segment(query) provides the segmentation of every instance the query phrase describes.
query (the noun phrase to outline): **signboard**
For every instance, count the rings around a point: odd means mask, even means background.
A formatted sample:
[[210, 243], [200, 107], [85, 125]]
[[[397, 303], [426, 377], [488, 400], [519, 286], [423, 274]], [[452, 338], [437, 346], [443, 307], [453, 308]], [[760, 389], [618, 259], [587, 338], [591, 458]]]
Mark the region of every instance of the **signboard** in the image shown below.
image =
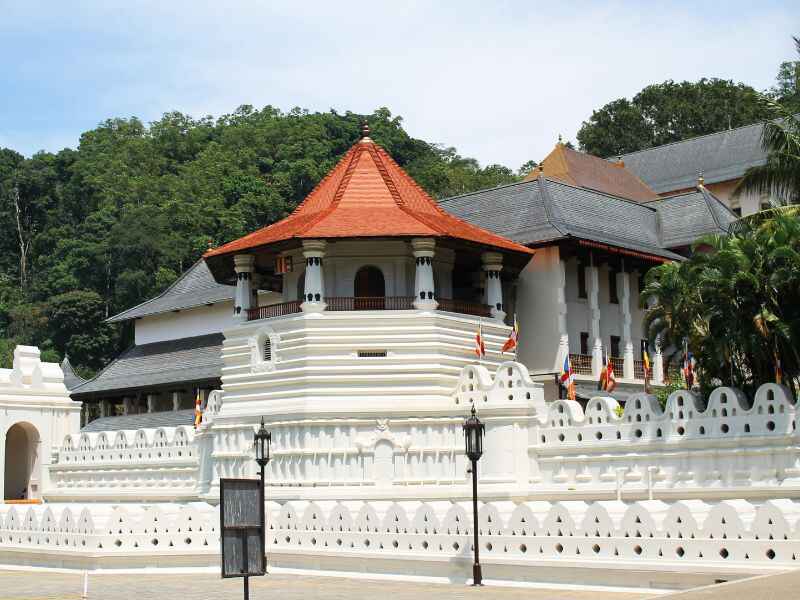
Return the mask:
[[264, 511], [263, 485], [260, 479], [220, 479], [220, 517], [222, 578], [244, 577], [265, 575], [266, 571], [264, 551]]

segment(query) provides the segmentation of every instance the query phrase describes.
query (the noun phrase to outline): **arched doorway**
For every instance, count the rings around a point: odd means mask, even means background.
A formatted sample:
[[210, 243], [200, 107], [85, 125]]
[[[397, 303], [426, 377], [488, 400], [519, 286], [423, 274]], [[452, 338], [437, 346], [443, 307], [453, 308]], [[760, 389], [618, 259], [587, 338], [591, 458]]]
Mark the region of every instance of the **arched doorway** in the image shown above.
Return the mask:
[[[38, 477], [35, 475], [39, 460], [37, 454], [39, 442], [39, 434], [35, 427], [29, 423], [16, 423], [6, 433], [5, 448], [4, 493], [5, 499], [14, 500], [24, 500], [38, 497]], [[37, 484], [32, 486], [32, 481]]]
[[357, 271], [354, 282], [355, 310], [381, 310], [385, 308], [385, 281], [382, 271], [376, 267], [372, 266], [364, 266]]

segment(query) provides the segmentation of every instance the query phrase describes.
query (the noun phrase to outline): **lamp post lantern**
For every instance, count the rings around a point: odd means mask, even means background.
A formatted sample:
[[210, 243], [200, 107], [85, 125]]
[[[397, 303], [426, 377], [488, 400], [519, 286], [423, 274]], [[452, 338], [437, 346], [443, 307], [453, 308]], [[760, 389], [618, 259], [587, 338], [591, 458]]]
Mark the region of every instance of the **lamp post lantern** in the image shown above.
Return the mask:
[[255, 459], [260, 468], [261, 493], [260, 494], [261, 520], [262, 524], [261, 539], [263, 554], [264, 568], [266, 572], [267, 559], [266, 552], [266, 529], [265, 506], [265, 468], [271, 458], [270, 454], [271, 436], [271, 432], [267, 430], [262, 416], [260, 427], [254, 436], [254, 441]]
[[473, 404], [470, 416], [465, 420], [463, 427], [465, 442], [466, 455], [471, 462], [473, 501], [473, 532], [474, 536], [473, 547], [474, 552], [473, 581], [474, 586], [482, 585], [482, 574], [479, 559], [477, 484], [478, 475], [477, 464], [483, 453], [483, 438], [485, 426], [478, 418]]

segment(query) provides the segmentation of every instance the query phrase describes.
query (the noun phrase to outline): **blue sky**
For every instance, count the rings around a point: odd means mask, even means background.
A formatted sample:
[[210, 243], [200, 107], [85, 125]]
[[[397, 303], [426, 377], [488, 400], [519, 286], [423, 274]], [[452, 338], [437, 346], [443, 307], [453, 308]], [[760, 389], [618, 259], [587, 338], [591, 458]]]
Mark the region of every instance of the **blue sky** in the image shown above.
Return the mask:
[[485, 163], [499, 162], [515, 168], [530, 158], [541, 159], [551, 148], [559, 133], [571, 139], [592, 110], [615, 98], [632, 95], [648, 83], [716, 76], [742, 81], [762, 90], [772, 85], [779, 62], [794, 58], [791, 34], [800, 34], [800, 12], [794, 2], [496, 2], [463, 0], [456, 2], [312, 2], [135, 0], [75, 1], [0, 0], [0, 144], [25, 153], [77, 146], [81, 133], [109, 117], [135, 115], [148, 122], [173, 109], [197, 116], [226, 114], [242, 104], [365, 112], [384, 105], [403, 117], [411, 135], [447, 144]]

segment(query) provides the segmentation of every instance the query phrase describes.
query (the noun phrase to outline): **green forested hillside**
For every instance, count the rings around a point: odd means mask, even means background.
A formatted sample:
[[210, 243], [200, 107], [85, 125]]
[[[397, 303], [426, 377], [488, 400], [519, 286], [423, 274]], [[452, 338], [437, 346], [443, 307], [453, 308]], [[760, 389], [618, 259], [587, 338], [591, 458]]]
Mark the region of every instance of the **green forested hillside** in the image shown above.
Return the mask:
[[79, 148], [25, 157], [10, 149], [0, 149], [0, 368], [9, 366], [13, 345], [20, 343], [40, 345], [47, 360], [59, 360], [66, 351], [83, 375], [91, 374], [130, 342], [130, 331], [104, 324], [103, 319], [159, 293], [200, 256], [210, 242], [216, 246], [287, 215], [359, 137], [363, 118], [368, 119], [373, 137], [431, 194], [440, 197], [515, 181], [520, 174], [498, 164], [481, 168], [475, 160], [459, 156], [454, 149], [412, 138], [403, 130], [401, 119], [383, 108], [370, 115], [305, 112], [299, 109], [286, 113], [268, 106], [260, 111], [245, 105], [227, 116], [196, 120], [179, 113], [169, 113], [148, 127], [136, 118], [109, 120], [81, 136]]

